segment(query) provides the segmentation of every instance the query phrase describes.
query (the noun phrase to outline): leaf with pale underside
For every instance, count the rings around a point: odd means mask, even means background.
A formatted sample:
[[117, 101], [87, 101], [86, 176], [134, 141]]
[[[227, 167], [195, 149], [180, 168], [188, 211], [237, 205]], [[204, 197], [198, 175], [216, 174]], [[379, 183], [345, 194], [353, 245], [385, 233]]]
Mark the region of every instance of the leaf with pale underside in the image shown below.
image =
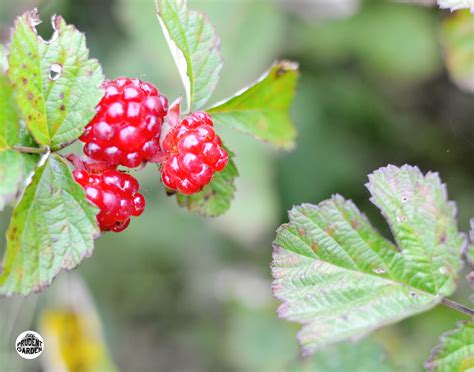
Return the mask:
[[93, 239], [99, 235], [95, 214], [99, 211], [86, 199], [85, 192], [81, 186], [74, 181], [71, 171], [66, 163], [60, 156], [53, 154], [46, 160], [45, 164], [37, 169], [31, 182], [27, 187], [22, 198], [13, 213], [10, 225], [7, 232], [7, 248], [3, 258], [2, 271], [0, 275], [0, 294], [4, 295], [17, 294], [27, 295], [33, 291], [37, 292], [50, 285], [61, 269], [70, 270], [76, 267], [83, 259], [91, 254], [93, 249]]
[[210, 98], [218, 82], [223, 63], [220, 53], [220, 41], [215, 32], [214, 28], [203, 13], [189, 10], [185, 0], [156, 0], [158, 19], [176, 64], [185, 88], [188, 105], [188, 111], [193, 111], [203, 106]]
[[296, 131], [289, 116], [289, 112], [295, 93], [296, 85], [299, 75], [298, 65], [293, 62], [281, 61], [276, 63], [253, 85], [238, 93], [233, 97], [212, 107], [208, 111], [212, 116], [216, 124], [229, 126], [252, 136], [258, 139], [281, 148], [290, 149], [295, 146]]
[[455, 330], [449, 331], [443, 334], [440, 339], [440, 343], [434, 349], [425, 364], [426, 369], [431, 372], [474, 371], [474, 322], [464, 322], [459, 322], [458, 326]]
[[36, 27], [40, 21], [36, 10], [27, 12], [17, 19], [14, 29], [10, 46], [9, 61], [9, 76], [11, 81], [15, 86], [18, 106], [28, 129], [39, 144], [49, 146], [54, 150], [58, 149], [77, 139], [83, 131], [85, 126], [95, 114], [95, 108], [103, 94], [101, 87], [103, 79], [101, 68], [98, 62], [89, 58], [84, 35], [76, 30], [73, 26], [67, 25], [63, 18], [56, 16], [52, 20], [54, 31], [52, 39], [47, 42], [40, 38], [36, 32]]
[[224, 170], [214, 174], [213, 178], [209, 184], [203, 188], [203, 190], [198, 193], [190, 195], [185, 195], [178, 192], [177, 196], [178, 205], [187, 207], [191, 211], [206, 217], [215, 217], [224, 214], [230, 207], [235, 191], [235, 178], [239, 175], [235, 164], [233, 160], [233, 154], [227, 150], [229, 154], [229, 160], [228, 164]]
[[471, 12], [474, 13], [474, 0], [438, 0], [439, 7], [443, 9], [450, 9], [451, 11], [455, 11], [465, 9], [470, 9]]
[[293, 208], [289, 213], [290, 222], [279, 228], [274, 245], [272, 272], [274, 277], [273, 288], [275, 296], [283, 302], [278, 312], [283, 318], [304, 324], [298, 336], [304, 354], [312, 353], [325, 345], [352, 338], [358, 338], [382, 326], [430, 309], [454, 291], [461, 264], [460, 256], [465, 243], [464, 236], [457, 231], [454, 205], [447, 200], [446, 190], [437, 174], [430, 173], [423, 175], [418, 168], [407, 166], [400, 167], [390, 166], [380, 169], [369, 176], [368, 188], [372, 196], [372, 200], [382, 212], [392, 230], [397, 246], [381, 236], [352, 202], [337, 195], [317, 205], [306, 204]]

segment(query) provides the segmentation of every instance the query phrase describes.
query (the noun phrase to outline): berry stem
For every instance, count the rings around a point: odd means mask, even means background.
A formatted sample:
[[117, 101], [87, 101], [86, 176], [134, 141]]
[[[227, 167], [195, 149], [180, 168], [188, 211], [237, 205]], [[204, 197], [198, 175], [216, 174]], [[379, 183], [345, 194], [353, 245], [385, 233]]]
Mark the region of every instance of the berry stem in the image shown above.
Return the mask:
[[12, 148], [18, 152], [36, 154], [43, 154], [48, 152], [50, 148], [46, 147], [41, 147], [35, 148], [37, 147], [18, 146], [13, 146]]
[[474, 309], [472, 309], [468, 307], [451, 300], [447, 299], [448, 298], [443, 298], [442, 303], [443, 304], [448, 307], [455, 310], [463, 313], [468, 315], [472, 317], [474, 317]]

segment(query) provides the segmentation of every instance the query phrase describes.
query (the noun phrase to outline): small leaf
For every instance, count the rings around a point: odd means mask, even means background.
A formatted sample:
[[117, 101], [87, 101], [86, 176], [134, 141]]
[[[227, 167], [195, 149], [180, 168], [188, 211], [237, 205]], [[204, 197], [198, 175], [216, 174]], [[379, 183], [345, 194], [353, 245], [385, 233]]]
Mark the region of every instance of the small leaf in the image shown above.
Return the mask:
[[452, 293], [461, 265], [460, 257], [464, 244], [463, 236], [457, 231], [453, 204], [447, 201], [446, 188], [441, 183], [437, 174], [429, 173], [425, 176], [416, 168], [388, 166], [372, 173], [368, 187], [374, 202], [388, 221], [397, 243], [397, 247], [378, 233], [352, 202], [337, 195], [317, 205], [306, 204], [296, 207], [289, 212], [290, 222], [280, 227], [275, 241], [272, 270], [274, 279], [273, 288], [275, 296], [283, 302], [278, 311], [281, 317], [302, 323], [303, 327], [298, 336], [304, 353], [311, 353], [325, 345], [356, 337], [360, 337], [384, 325], [392, 323], [431, 308], [441, 301], [442, 297]]
[[471, 12], [474, 13], [474, 0], [438, 0], [439, 7], [443, 9], [449, 9], [452, 11], [464, 9], [470, 9]]
[[294, 97], [296, 84], [299, 75], [297, 63], [282, 61], [273, 65], [271, 69], [264, 74], [258, 82], [224, 102], [220, 103], [208, 110], [217, 124], [230, 126], [276, 146], [289, 149], [293, 148], [295, 144], [296, 131], [289, 116], [289, 110]]
[[36, 10], [27, 13], [17, 19], [10, 47], [9, 62], [10, 66], [9, 71], [10, 80], [15, 84], [17, 95], [17, 102], [28, 129], [39, 144], [49, 146], [54, 150], [58, 149], [79, 137], [83, 131], [85, 126], [95, 114], [95, 107], [102, 97], [103, 93], [100, 87], [103, 80], [101, 68], [97, 61], [89, 59], [89, 55], [85, 42], [85, 37], [72, 26], [66, 24], [60, 16], [53, 17], [54, 36], [47, 43], [36, 34], [36, 26], [40, 22]]
[[444, 54], [448, 71], [453, 81], [462, 89], [467, 91], [474, 92], [474, 16], [466, 10], [456, 12], [445, 19], [442, 24], [442, 40], [445, 52]]
[[459, 322], [458, 326], [455, 330], [449, 331], [443, 334], [440, 339], [440, 343], [434, 348], [429, 358], [425, 364], [425, 368], [429, 371], [449, 372], [454, 371], [470, 371], [474, 370], [474, 322]]
[[46, 161], [44, 165], [37, 169], [31, 183], [27, 187], [23, 196], [13, 213], [11, 222], [7, 232], [7, 249], [4, 255], [3, 264], [3, 270], [0, 276], [0, 294], [8, 295], [13, 294], [21, 294], [26, 295], [33, 291], [38, 292], [44, 287], [49, 286], [61, 269], [71, 270], [92, 253], [93, 245], [93, 240], [99, 233], [95, 216], [98, 210], [87, 201], [84, 190], [73, 180], [71, 171], [63, 159], [54, 153]]
[[228, 164], [224, 170], [215, 174], [210, 184], [204, 187], [202, 191], [196, 194], [188, 195], [177, 193], [177, 201], [180, 206], [185, 206], [191, 211], [207, 217], [215, 217], [221, 215], [226, 212], [229, 208], [235, 192], [235, 178], [239, 175], [235, 164], [233, 160], [233, 154], [227, 150], [229, 154], [229, 160]]
[[223, 63], [219, 50], [220, 42], [213, 27], [203, 13], [188, 10], [186, 0], [156, 0], [158, 19], [176, 64], [185, 88], [188, 105], [188, 111], [193, 111], [201, 107], [208, 101], [218, 82]]

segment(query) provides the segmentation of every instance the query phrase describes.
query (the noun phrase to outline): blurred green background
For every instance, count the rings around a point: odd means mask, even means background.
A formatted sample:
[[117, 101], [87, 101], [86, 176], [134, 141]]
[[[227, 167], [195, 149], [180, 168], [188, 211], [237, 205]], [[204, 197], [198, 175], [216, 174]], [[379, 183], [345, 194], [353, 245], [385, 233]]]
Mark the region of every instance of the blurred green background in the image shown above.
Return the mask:
[[[465, 232], [474, 213], [474, 96], [459, 90], [448, 78], [439, 36], [441, 20], [450, 14], [439, 9], [380, 1], [304, 1], [190, 0], [190, 8], [206, 11], [220, 36], [225, 64], [213, 102], [225, 98], [257, 78], [276, 59], [287, 58], [300, 62], [301, 77], [292, 114], [299, 133], [297, 148], [290, 153], [277, 151], [246, 136], [224, 128], [218, 128], [228, 146], [237, 154], [236, 162], [240, 172], [235, 200], [230, 211], [221, 218], [205, 219], [178, 207], [175, 200], [165, 195], [154, 166], [136, 174], [147, 199], [147, 208], [141, 219], [135, 219], [123, 234], [106, 234], [96, 241], [95, 253], [75, 271], [84, 279], [99, 315], [108, 352], [120, 371], [284, 371], [288, 370], [341, 371], [422, 370], [422, 365], [441, 333], [453, 328], [462, 316], [449, 309], [441, 307], [380, 330], [361, 343], [332, 348], [304, 361], [299, 357], [296, 339], [297, 325], [278, 319], [270, 287], [271, 244], [277, 226], [286, 221], [286, 211], [293, 205], [305, 202], [317, 203], [336, 192], [353, 199], [383, 233], [389, 236], [388, 227], [370, 201], [364, 185], [370, 172], [389, 163], [418, 165], [423, 171], [439, 171], [452, 199], [457, 201], [460, 228]], [[37, 5], [44, 21], [39, 30], [44, 37], [52, 35], [48, 18], [56, 12], [86, 33], [92, 57], [100, 59], [107, 77], [135, 76], [155, 83], [171, 101], [183, 93], [178, 74], [162, 35], [151, 0], [0, 0], [0, 36], [6, 41], [15, 16]], [[36, 329], [42, 313], [55, 302], [49, 297], [71, 273], [61, 273], [58, 280], [42, 294], [0, 301], [2, 327], [0, 359], [5, 362], [5, 370], [44, 370], [39, 360], [22, 363], [11, 348], [17, 335], [30, 326]], [[466, 303], [470, 290], [463, 279], [454, 298]], [[0, 217], [1, 234], [6, 231], [10, 209]]]

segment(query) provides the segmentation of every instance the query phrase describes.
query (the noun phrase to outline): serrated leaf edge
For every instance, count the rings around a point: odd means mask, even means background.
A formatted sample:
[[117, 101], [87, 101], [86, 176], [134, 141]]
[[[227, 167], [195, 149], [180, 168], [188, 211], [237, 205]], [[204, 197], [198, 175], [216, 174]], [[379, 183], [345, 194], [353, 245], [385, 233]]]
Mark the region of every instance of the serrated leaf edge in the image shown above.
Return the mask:
[[427, 371], [433, 371], [435, 366], [433, 365], [435, 359], [439, 352], [443, 349], [445, 341], [450, 337], [461, 331], [464, 326], [472, 322], [473, 321], [460, 321], [456, 323], [456, 328], [447, 331], [442, 334], [439, 339], [438, 343], [432, 350], [427, 360], [425, 361], [424, 366]]

